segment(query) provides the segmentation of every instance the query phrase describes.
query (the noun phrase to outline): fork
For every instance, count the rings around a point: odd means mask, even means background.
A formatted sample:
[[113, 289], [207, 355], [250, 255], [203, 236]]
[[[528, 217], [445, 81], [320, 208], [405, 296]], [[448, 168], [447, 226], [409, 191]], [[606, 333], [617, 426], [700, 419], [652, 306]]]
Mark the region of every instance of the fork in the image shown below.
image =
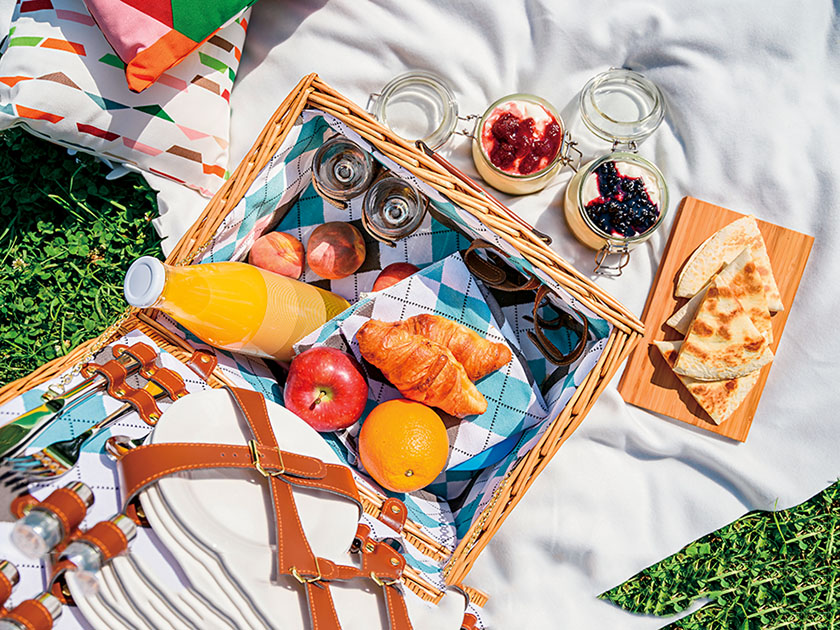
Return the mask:
[[[121, 418], [134, 409], [131, 403], [125, 403], [115, 411], [74, 438], [55, 442], [37, 452], [27, 455], [9, 458], [3, 462], [5, 468], [29, 478], [55, 478], [68, 472], [79, 460], [82, 447], [87, 442]], [[167, 391], [152, 381], [148, 381], [143, 388], [157, 400], [167, 396]]]

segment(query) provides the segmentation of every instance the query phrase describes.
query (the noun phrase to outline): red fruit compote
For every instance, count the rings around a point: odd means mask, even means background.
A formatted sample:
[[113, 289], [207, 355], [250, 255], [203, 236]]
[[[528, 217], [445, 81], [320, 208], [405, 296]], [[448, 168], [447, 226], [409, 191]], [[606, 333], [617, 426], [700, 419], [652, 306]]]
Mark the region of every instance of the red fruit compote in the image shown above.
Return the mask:
[[514, 194], [525, 194], [542, 189], [559, 168], [560, 162], [559, 157], [563, 142], [563, 129], [560, 117], [549, 103], [538, 97], [524, 94], [516, 94], [504, 98], [491, 105], [480, 121], [473, 144], [473, 155], [478, 171], [488, 184], [502, 191]]

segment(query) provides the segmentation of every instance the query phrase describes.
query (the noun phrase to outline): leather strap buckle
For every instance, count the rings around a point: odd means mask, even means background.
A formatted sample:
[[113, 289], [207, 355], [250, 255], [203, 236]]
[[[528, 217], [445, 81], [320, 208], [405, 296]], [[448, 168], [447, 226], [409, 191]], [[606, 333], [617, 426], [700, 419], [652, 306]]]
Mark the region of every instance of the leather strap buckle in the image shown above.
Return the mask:
[[302, 576], [296, 567], [291, 567], [290, 572], [291, 575], [302, 584], [308, 584], [317, 582], [322, 579], [322, 574], [319, 562], [319, 558], [315, 557], [316, 568], [318, 572], [317, 576], [312, 577], [308, 577]]
[[394, 586], [400, 582], [399, 578], [383, 579], [377, 576], [375, 572], [371, 572], [370, 577], [376, 584], [382, 587]]
[[277, 448], [278, 455], [280, 462], [281, 469], [278, 471], [269, 472], [262, 466], [259, 452], [257, 446], [257, 442], [251, 439], [248, 443], [253, 464], [257, 471], [263, 476], [267, 478], [272, 477], [277, 477], [285, 474], [286, 470], [281, 451]]

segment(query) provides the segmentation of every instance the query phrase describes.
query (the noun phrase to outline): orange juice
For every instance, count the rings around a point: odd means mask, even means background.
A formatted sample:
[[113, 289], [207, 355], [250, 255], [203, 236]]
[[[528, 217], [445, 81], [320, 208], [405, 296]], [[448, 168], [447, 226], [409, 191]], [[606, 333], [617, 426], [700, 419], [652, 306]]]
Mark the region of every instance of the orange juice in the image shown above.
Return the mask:
[[169, 266], [152, 257], [143, 257], [134, 262], [126, 274], [124, 289], [127, 301], [137, 307], [154, 307], [166, 313], [211, 346], [249, 355], [286, 361], [291, 360], [293, 344], [349, 307], [349, 303], [339, 296], [308, 284], [243, 263], [235, 262], [221, 262], [182, 267]]

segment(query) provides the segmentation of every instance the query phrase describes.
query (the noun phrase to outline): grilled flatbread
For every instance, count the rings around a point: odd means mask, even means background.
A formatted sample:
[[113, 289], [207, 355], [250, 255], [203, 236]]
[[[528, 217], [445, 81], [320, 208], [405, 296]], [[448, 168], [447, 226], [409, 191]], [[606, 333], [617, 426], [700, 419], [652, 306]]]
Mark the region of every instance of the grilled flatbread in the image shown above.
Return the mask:
[[[687, 390], [716, 424], [720, 424], [730, 417], [741, 405], [758, 380], [760, 372], [754, 371], [742, 377], [718, 381], [702, 381], [681, 375], [677, 375]], [[659, 349], [669, 366], [673, 367], [683, 342], [679, 341], [653, 341], [654, 345]]]
[[704, 297], [709, 285], [707, 284], [695, 295], [670, 317], [666, 322], [666, 324], [680, 333], [686, 335]]
[[733, 260], [748, 246], [751, 250], [755, 266], [763, 282], [770, 312], [780, 311], [784, 309], [777, 284], [774, 277], [764, 241], [754, 217], [746, 216], [726, 226], [710, 237], [694, 251], [685, 264], [679, 276], [676, 291], [676, 297], [693, 297], [723, 267]]
[[[735, 296], [747, 313], [757, 328], [770, 344], [773, 340], [773, 335], [769, 309], [762, 281], [751, 256], [751, 250], [747, 248], [716, 276], [732, 287]], [[685, 335], [689, 328], [704, 296], [707, 286], [667, 320], [666, 324]]]
[[731, 283], [724, 283], [719, 276], [713, 279], [690, 327], [674, 366], [674, 372], [700, 380], [711, 381], [729, 379], [743, 376], [762, 367], [773, 359], [773, 354], [766, 339], [759, 331], [735, 296]]

